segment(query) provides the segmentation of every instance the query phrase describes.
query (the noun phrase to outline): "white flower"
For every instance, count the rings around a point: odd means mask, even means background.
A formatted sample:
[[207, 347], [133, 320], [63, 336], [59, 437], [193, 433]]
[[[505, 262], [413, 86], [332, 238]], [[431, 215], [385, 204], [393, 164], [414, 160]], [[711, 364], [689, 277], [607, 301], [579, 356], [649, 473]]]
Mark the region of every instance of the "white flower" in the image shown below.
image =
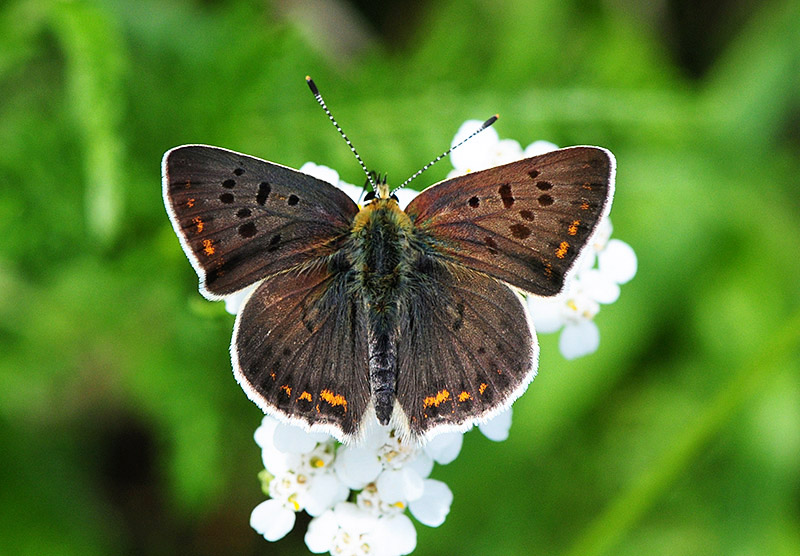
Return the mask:
[[[338, 172], [335, 170], [326, 166], [317, 164], [309, 161], [302, 165], [299, 169], [300, 172], [315, 177], [320, 180], [325, 181], [337, 187], [340, 187], [340, 178]], [[349, 184], [345, 184], [351, 187], [356, 187]]]
[[[464, 435], [457, 433], [442, 433], [424, 445], [406, 440], [392, 428], [375, 423], [369, 426], [359, 443], [339, 445], [328, 434], [310, 433], [266, 415], [253, 437], [261, 448], [265, 467], [263, 483], [270, 499], [258, 505], [251, 515], [251, 526], [268, 540], [276, 540], [285, 536], [295, 523], [294, 513], [303, 510], [314, 517], [306, 535], [306, 542], [312, 552], [330, 552], [334, 554], [384, 554], [391, 556], [409, 553], [416, 546], [416, 531], [405, 513], [408, 509], [422, 524], [440, 526], [451, 508], [452, 494], [445, 484], [428, 478], [435, 462], [450, 463], [460, 450]], [[344, 502], [356, 490], [355, 502]]]
[[617, 239], [612, 239], [607, 242], [604, 249], [600, 250], [598, 254], [598, 266], [599, 270], [614, 282], [618, 284], [624, 284], [631, 280], [635, 275], [637, 271], [637, 260], [634, 250], [626, 243]]
[[[518, 142], [510, 139], [501, 140], [494, 128], [489, 127], [453, 151], [449, 156], [455, 169], [448, 174], [448, 178], [501, 165], [524, 158], [522, 148]], [[483, 122], [476, 120], [468, 120], [459, 129], [450, 145], [454, 146], [479, 129]]]
[[454, 432], [445, 432], [432, 437], [424, 446], [425, 453], [435, 462], [444, 465], [454, 461], [459, 454], [463, 443], [463, 434]]
[[551, 142], [543, 140], [537, 140], [532, 143], [525, 148], [523, 154], [522, 158], [526, 158], [542, 154], [556, 150], [558, 150], [559, 147], [555, 144]]
[[364, 188], [356, 186], [341, 180], [337, 171], [326, 166], [322, 165], [318, 165], [312, 162], [307, 162], [300, 167], [299, 171], [327, 182], [344, 191], [354, 202], [358, 203], [364, 195]]
[[423, 487], [423, 494], [418, 498], [410, 502], [409, 509], [416, 519], [425, 525], [432, 527], [437, 527], [444, 523], [445, 518], [449, 512], [453, 500], [453, 496], [452, 492], [446, 484], [440, 481], [432, 479], [425, 479]]
[[499, 413], [487, 421], [478, 424], [479, 430], [489, 439], [496, 442], [504, 441], [508, 438], [510, 429], [512, 422], [512, 408], [509, 407], [507, 410]]
[[377, 516], [350, 502], [341, 502], [332, 509], [311, 521], [305, 539], [308, 548], [315, 553], [329, 552], [333, 555], [398, 556], [411, 553], [416, 546], [416, 531], [408, 517], [400, 513], [387, 516]]
[[412, 522], [405, 514], [398, 514], [393, 516], [385, 517], [380, 518], [374, 531], [374, 538], [377, 539], [376, 545], [377, 549], [376, 553], [389, 556], [410, 554], [416, 547], [417, 539], [416, 531]]
[[[319, 515], [339, 502], [346, 499], [350, 490], [336, 478], [332, 465], [335, 457], [335, 441], [329, 435], [317, 433], [309, 433], [298, 427], [279, 422], [271, 416], [265, 416], [262, 420], [262, 425], [255, 431], [254, 438], [262, 449], [262, 460], [270, 477], [266, 485], [266, 490], [270, 497], [272, 503], [261, 509], [261, 516], [268, 510], [275, 513], [279, 503], [283, 509], [279, 514], [285, 516], [285, 511], [297, 512], [304, 509], [311, 516]], [[291, 524], [282, 536], [291, 529]]]
[[377, 492], [382, 500], [390, 504], [396, 504], [400, 503], [404, 505], [422, 496], [424, 488], [423, 479], [417, 471], [409, 467], [401, 467], [397, 469], [390, 469], [383, 471], [376, 481]]
[[224, 297], [225, 308], [228, 313], [235, 315], [239, 312], [244, 301], [258, 285], [258, 283], [249, 286], [239, 291]]
[[361, 443], [340, 447], [336, 465], [336, 472], [340, 479], [352, 489], [362, 489], [374, 482], [378, 500], [373, 500], [373, 506], [380, 507], [382, 503], [393, 505], [400, 504], [404, 509], [410, 501], [420, 497], [423, 489], [423, 480], [432, 472], [433, 460], [424, 448], [413, 442], [403, 441], [402, 437], [389, 427], [381, 426], [376, 423], [368, 428]]
[[363, 488], [368, 484], [376, 479], [378, 475], [382, 470], [382, 466], [374, 452], [363, 446], [354, 444], [339, 447], [335, 468], [336, 473], [339, 478], [348, 488], [356, 490]]
[[270, 499], [263, 502], [254, 508], [251, 514], [250, 523], [251, 527], [264, 537], [267, 541], [275, 541], [284, 537], [293, 527], [295, 523], [295, 512], [288, 508], [284, 504], [277, 500]]
[[563, 329], [559, 339], [559, 350], [566, 359], [573, 359], [595, 352], [599, 345], [599, 330], [593, 320], [603, 304], [613, 303], [618, 299], [620, 292], [619, 285], [627, 282], [635, 275], [637, 267], [636, 255], [629, 245], [619, 239], [610, 239], [612, 228], [610, 221], [608, 217], [600, 222], [592, 243], [586, 247], [576, 265], [577, 269], [561, 294], [550, 298], [542, 298], [532, 295], [527, 297], [528, 307], [538, 333], [551, 333]]

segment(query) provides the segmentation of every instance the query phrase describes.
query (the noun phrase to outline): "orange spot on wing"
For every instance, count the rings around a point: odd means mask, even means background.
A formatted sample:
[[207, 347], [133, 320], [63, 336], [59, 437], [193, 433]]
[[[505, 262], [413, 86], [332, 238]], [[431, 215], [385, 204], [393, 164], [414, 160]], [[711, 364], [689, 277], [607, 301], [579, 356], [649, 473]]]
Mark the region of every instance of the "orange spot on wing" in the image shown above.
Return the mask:
[[471, 395], [467, 391], [463, 391], [458, 395], [458, 400], [459, 402], [463, 402], [472, 399]]
[[204, 239], [203, 242], [203, 249], [204, 253], [208, 256], [212, 256], [215, 252], [216, 250], [211, 239]]
[[429, 396], [424, 398], [423, 402], [424, 408], [434, 406], [438, 407], [440, 404], [449, 399], [450, 395], [449, 391], [443, 389], [438, 392], [433, 396]]
[[193, 198], [189, 198], [186, 203], [187, 207], [191, 208], [194, 207], [195, 203], [195, 199]]
[[276, 375], [273, 371], [272, 373], [271, 371], [270, 376], [274, 382], [275, 379], [276, 381]]
[[568, 231], [569, 235], [574, 236], [577, 234], [578, 228], [580, 221], [578, 220], [574, 220], [572, 224], [569, 226]]
[[297, 399], [297, 401], [304, 400], [311, 402], [312, 401], [312, 397], [310, 393], [306, 391], [303, 391]]
[[334, 394], [331, 390], [325, 389], [320, 392], [320, 398], [333, 406], [342, 406], [346, 412], [347, 408], [347, 402], [345, 397], [339, 394]]
[[556, 251], [556, 256], [561, 259], [563, 259], [567, 253], [567, 252], [569, 248], [569, 243], [565, 241], [562, 241], [559, 246], [559, 247]]
[[488, 386], [488, 384], [486, 383], [481, 383], [479, 387], [479, 393], [482, 394], [483, 394]]
[[203, 220], [199, 217], [195, 217], [192, 219], [192, 223], [195, 224], [196, 228], [196, 233], [201, 234], [204, 228], [204, 224]]
[[551, 263], [546, 263], [545, 266], [544, 271], [545, 269], [545, 274], [549, 277], [553, 276], [552, 275], [552, 267]]
[[291, 387], [287, 385], [281, 385], [279, 389], [285, 392], [287, 396], [291, 396]]
[[587, 210], [590, 208], [589, 203], [584, 201], [581, 205], [580, 208], [582, 210]]
[[593, 188], [591, 184], [587, 183], [586, 183], [582, 185], [582, 187], [583, 189], [591, 191]]

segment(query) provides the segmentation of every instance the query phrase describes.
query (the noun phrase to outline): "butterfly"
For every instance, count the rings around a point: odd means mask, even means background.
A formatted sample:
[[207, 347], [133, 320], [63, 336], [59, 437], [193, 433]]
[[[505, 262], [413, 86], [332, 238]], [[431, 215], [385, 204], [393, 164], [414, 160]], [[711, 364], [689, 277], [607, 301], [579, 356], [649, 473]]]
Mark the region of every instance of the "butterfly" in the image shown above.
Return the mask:
[[614, 189], [615, 159], [607, 149], [589, 146], [570, 147], [442, 181], [421, 192], [403, 211], [384, 180], [379, 180], [362, 208], [331, 184], [291, 168], [223, 148], [204, 145], [182, 145], [166, 152], [162, 164], [164, 202], [175, 231], [200, 280], [200, 291], [207, 299], [220, 299], [255, 285], [236, 317], [231, 346], [234, 375], [250, 399], [267, 413], [310, 430], [327, 432], [345, 443], [357, 439], [370, 419], [395, 426], [411, 439], [422, 441], [444, 430], [462, 430], [501, 411], [519, 397], [536, 374], [539, 345], [518, 291], [549, 297], [561, 293], [578, 257], [609, 210]]

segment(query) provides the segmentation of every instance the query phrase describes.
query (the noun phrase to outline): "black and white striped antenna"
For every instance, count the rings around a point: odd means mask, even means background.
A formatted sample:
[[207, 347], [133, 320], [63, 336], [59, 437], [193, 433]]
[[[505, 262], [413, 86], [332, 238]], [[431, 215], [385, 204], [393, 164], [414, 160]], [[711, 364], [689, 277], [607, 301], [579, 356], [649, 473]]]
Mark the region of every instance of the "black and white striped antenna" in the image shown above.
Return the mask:
[[366, 175], [369, 183], [380, 198], [385, 198], [396, 191], [403, 188], [429, 168], [434, 164], [447, 156], [454, 150], [462, 145], [469, 140], [495, 123], [499, 117], [498, 113], [488, 119], [475, 131], [467, 137], [438, 156], [426, 164], [419, 170], [397, 187], [389, 191], [387, 186], [385, 180], [378, 180], [377, 183], [373, 172], [370, 172], [355, 148], [334, 117], [324, 101], [316, 85], [309, 75], [305, 77], [306, 81], [311, 91], [315, 98], [345, 141], [359, 163]]
[[459, 147], [472, 138], [489, 127], [497, 121], [500, 115], [495, 114], [484, 122], [479, 128], [457, 144], [451, 147], [428, 163], [397, 187], [392, 189], [391, 193], [403, 188], [409, 183], [437, 162], [449, 155], [454, 150]]
[[377, 186], [375, 180], [355, 148], [334, 117], [324, 101], [317, 87], [309, 75], [305, 77], [306, 81], [311, 91], [315, 98], [345, 141], [352, 152], [355, 156], [366, 175], [368, 180], [374, 191], [377, 191]]

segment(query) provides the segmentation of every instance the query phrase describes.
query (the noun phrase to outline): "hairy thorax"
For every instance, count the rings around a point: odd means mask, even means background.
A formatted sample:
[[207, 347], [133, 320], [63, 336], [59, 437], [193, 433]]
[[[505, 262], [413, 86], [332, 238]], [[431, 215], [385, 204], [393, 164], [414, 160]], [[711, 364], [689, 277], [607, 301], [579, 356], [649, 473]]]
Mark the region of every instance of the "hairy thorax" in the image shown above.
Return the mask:
[[410, 245], [414, 231], [412, 221], [398, 206], [394, 199], [377, 199], [362, 209], [354, 219], [351, 235], [353, 242], [353, 270], [363, 298], [363, 313], [366, 317], [368, 340], [371, 392], [379, 422], [387, 424], [394, 406], [397, 377], [397, 338], [402, 332], [398, 330], [398, 309], [406, 289], [415, 253]]

